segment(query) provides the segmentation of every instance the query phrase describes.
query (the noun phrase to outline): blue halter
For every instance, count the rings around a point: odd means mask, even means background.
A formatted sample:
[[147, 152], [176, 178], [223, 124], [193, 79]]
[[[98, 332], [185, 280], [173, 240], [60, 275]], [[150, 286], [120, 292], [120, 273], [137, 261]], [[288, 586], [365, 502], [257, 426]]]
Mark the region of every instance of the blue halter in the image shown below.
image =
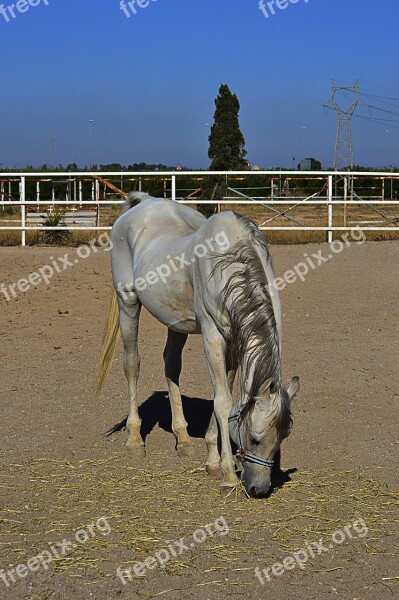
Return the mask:
[[244, 447], [242, 442], [241, 431], [241, 426], [242, 422], [241, 415], [243, 408], [243, 406], [237, 410], [236, 414], [229, 417], [227, 422], [231, 422], [238, 421], [238, 434], [239, 448], [236, 454], [237, 458], [242, 462], [246, 461], [264, 466], [268, 468], [272, 468], [274, 464], [274, 460], [267, 460], [248, 452]]

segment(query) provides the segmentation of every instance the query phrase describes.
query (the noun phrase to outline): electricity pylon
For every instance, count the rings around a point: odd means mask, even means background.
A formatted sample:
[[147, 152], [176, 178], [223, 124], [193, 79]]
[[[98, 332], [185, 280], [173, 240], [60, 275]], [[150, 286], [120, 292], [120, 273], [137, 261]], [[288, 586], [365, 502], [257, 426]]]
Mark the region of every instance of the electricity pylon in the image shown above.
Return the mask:
[[[351, 123], [351, 119], [359, 103], [358, 79], [354, 86], [337, 86], [334, 80], [332, 80], [332, 95], [328, 102], [322, 105], [335, 110], [338, 121], [333, 168], [337, 169], [341, 166], [350, 166], [352, 169], [354, 162], [354, 156]], [[353, 102], [346, 108], [341, 107], [336, 100], [337, 93], [354, 94]]]

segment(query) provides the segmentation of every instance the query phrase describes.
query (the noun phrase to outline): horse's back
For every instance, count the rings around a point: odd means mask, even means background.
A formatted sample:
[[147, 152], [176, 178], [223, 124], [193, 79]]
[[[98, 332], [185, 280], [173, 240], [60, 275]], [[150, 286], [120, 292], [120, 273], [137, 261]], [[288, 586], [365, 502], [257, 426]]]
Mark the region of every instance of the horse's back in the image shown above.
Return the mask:
[[117, 220], [114, 225], [112, 235], [117, 240], [121, 236], [125, 235], [137, 240], [137, 233], [146, 240], [151, 240], [157, 237], [168, 235], [189, 235], [200, 228], [206, 220], [202, 214], [186, 205], [182, 205], [169, 199], [148, 197], [132, 208], [123, 213]]

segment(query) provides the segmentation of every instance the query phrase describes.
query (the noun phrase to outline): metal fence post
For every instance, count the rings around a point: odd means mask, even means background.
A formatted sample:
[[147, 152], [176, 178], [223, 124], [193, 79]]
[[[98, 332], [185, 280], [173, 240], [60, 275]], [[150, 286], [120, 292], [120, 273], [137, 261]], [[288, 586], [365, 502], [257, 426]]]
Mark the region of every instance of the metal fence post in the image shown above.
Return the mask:
[[176, 176], [174, 175], [172, 175], [171, 180], [171, 194], [172, 200], [176, 201]]
[[25, 176], [21, 176], [20, 189], [21, 214], [21, 223], [22, 227], [21, 236], [21, 246], [24, 247], [26, 246], [26, 229], [25, 231], [26, 223], [26, 207], [25, 202], [26, 198], [25, 193]]
[[333, 202], [332, 204], [333, 198], [333, 176], [329, 174], [328, 179], [328, 228], [327, 239], [328, 243], [332, 243], [333, 239], [333, 233], [332, 229], [333, 223]]

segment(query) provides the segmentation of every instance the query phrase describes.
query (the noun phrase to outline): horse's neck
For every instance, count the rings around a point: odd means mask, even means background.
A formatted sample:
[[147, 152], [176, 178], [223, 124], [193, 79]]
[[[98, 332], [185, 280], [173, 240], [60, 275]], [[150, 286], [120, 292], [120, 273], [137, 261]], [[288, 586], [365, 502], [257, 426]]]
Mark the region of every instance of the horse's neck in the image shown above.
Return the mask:
[[255, 393], [255, 396], [262, 384], [271, 376], [275, 386], [280, 387], [282, 379], [281, 376], [281, 366], [278, 343], [274, 349], [270, 361], [264, 362], [267, 355], [267, 348], [262, 346], [262, 341], [255, 333], [248, 337], [239, 363], [240, 381], [239, 404], [246, 404]]

